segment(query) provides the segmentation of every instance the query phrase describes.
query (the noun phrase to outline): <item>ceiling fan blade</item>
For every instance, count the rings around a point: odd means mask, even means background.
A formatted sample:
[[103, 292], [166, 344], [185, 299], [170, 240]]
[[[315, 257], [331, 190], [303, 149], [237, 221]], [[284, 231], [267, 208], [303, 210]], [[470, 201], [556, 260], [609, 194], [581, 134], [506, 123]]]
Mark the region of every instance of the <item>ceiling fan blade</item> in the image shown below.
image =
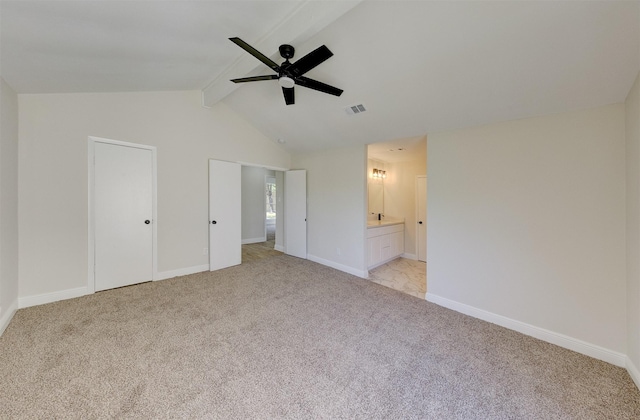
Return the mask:
[[314, 68], [332, 56], [334, 54], [323, 44], [322, 46], [311, 52], [300, 59], [287, 68], [287, 71], [295, 77], [301, 76], [310, 70]]
[[295, 101], [294, 88], [284, 88], [283, 86], [282, 90], [286, 105], [290, 105], [295, 103]]
[[272, 60], [248, 44], [244, 41], [237, 37], [233, 37], [228, 39], [230, 40], [266, 65], [270, 67], [273, 71], [279, 72], [280, 68], [277, 63]]
[[257, 81], [270, 80], [274, 80], [278, 79], [278, 75], [273, 74], [275, 75], [267, 75], [250, 77], [231, 79], [232, 82], [237, 83], [250, 82]]
[[329, 85], [303, 76], [295, 78], [295, 83], [301, 86], [319, 91], [325, 93], [337, 96], [340, 96], [343, 92], [343, 90]]

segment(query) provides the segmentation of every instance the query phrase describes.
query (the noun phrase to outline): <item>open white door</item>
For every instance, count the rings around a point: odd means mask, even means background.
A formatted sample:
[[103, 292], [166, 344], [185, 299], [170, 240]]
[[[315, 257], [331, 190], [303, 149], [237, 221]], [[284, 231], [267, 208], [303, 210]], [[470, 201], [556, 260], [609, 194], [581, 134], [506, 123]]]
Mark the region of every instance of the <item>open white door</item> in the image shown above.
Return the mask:
[[284, 220], [284, 234], [285, 238], [284, 245], [286, 254], [305, 259], [307, 258], [307, 234], [306, 225], [307, 209], [306, 186], [306, 170], [292, 170], [285, 173]]
[[93, 148], [93, 188], [92, 197], [94, 241], [93, 248], [94, 274], [94, 291], [100, 291], [153, 280], [154, 206], [154, 151], [152, 147], [135, 145], [114, 141], [110, 143], [95, 141]]
[[427, 200], [427, 178], [424, 176], [417, 176], [417, 190], [416, 194], [417, 208], [417, 251], [419, 261], [426, 261], [426, 234], [427, 230], [426, 221], [427, 212], [426, 208]]
[[210, 272], [220, 269], [241, 264], [241, 211], [241, 165], [237, 163], [209, 160], [209, 256]]

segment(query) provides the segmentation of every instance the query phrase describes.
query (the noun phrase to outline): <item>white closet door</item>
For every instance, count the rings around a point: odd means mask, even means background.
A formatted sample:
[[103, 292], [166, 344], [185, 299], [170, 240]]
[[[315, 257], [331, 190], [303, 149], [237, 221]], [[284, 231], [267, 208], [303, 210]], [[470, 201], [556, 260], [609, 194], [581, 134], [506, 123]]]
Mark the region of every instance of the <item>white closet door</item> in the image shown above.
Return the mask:
[[423, 176], [419, 176], [417, 179], [417, 224], [418, 222], [417, 231], [417, 239], [418, 261], [426, 261], [426, 252], [427, 240], [426, 238], [427, 228], [426, 224], [427, 220], [427, 178]]
[[286, 254], [305, 259], [307, 258], [307, 222], [306, 224], [307, 212], [306, 179], [306, 170], [292, 170], [285, 172], [285, 188], [284, 207], [285, 219], [284, 228], [285, 240], [284, 245]]
[[152, 280], [153, 270], [153, 152], [148, 149], [96, 142], [94, 150], [94, 200], [95, 234], [95, 291], [119, 287]]
[[209, 262], [211, 271], [241, 264], [241, 237], [242, 233], [241, 220], [241, 165], [236, 163], [213, 160], [209, 160]]

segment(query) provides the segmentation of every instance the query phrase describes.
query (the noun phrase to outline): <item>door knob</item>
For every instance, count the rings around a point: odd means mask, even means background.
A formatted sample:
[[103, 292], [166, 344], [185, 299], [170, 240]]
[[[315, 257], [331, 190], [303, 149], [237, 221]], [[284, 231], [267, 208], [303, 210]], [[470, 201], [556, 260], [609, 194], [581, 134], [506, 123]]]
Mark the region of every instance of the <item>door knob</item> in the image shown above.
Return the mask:
[[421, 221], [417, 222], [420, 224], [423, 224], [423, 222]]
[[213, 220], [212, 222], [211, 220], [211, 224], [217, 224], [217, 221]]
[[144, 223], [146, 224], [150, 224], [150, 220], [145, 220]]

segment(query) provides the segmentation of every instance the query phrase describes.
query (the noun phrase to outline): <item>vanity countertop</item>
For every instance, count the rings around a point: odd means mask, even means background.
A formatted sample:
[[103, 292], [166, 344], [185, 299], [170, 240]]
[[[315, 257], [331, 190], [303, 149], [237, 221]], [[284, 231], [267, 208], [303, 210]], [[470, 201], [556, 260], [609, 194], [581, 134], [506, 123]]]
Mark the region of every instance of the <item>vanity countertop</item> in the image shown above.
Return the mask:
[[386, 226], [394, 225], [399, 224], [403, 224], [404, 222], [403, 220], [399, 219], [384, 219], [382, 220], [368, 220], [367, 223], [367, 229]]

